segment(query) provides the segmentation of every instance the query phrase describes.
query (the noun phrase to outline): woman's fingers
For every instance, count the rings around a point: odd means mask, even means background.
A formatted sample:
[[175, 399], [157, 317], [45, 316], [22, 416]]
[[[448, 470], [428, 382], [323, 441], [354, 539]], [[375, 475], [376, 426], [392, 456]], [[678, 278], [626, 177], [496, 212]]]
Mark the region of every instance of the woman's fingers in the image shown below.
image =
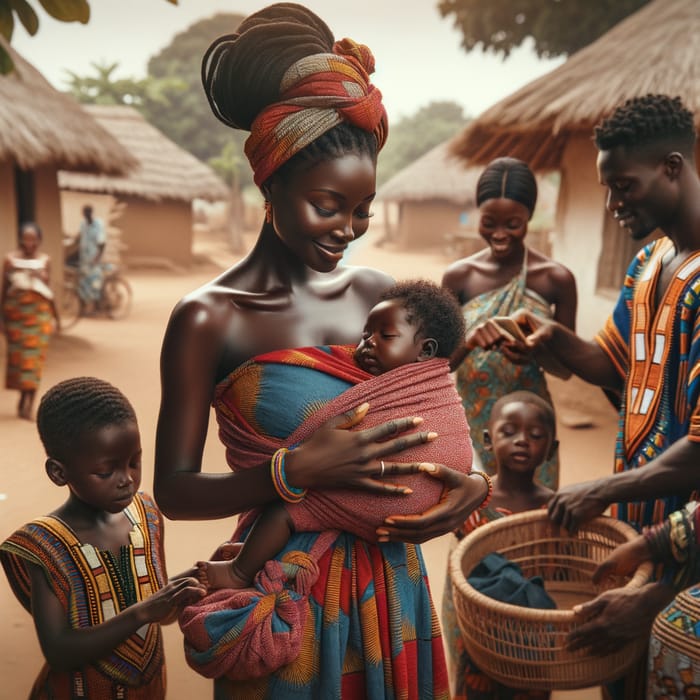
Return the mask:
[[[361, 444], [368, 444], [379, 441], [386, 440], [393, 436], [400, 435], [407, 431], [415, 428], [423, 422], [423, 419], [419, 417], [406, 417], [404, 418], [394, 419], [378, 425], [374, 427], [365, 429], [357, 432]], [[427, 432], [423, 433], [416, 433], [411, 436], [420, 435], [424, 436], [417, 442], [411, 442], [411, 446], [428, 441]]]
[[338, 416], [335, 417], [328, 422], [328, 427], [338, 429], [348, 429], [359, 423], [366, 415], [369, 408], [369, 403], [365, 402], [359, 406]]

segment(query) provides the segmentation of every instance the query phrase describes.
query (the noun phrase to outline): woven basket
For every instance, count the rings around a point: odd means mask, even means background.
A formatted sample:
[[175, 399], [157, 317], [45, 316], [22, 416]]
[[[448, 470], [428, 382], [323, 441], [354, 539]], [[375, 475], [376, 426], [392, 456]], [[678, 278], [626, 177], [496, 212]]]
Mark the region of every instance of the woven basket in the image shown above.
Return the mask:
[[[479, 527], [461, 541], [450, 555], [450, 569], [455, 607], [465, 646], [473, 661], [489, 676], [507, 686], [526, 689], [553, 690], [575, 689], [601, 685], [622, 676], [634, 666], [646, 649], [648, 638], [641, 637], [605, 657], [590, 655], [582, 651], [570, 652], [565, 649], [566, 637], [577, 625], [571, 608], [576, 604], [590, 600], [602, 591], [592, 584], [593, 570], [615, 547], [637, 535], [631, 526], [609, 517], [596, 517], [572, 536], [552, 523], [543, 509], [508, 516]], [[526, 577], [542, 576], [547, 591], [557, 604], [557, 610], [530, 609], [500, 602], [478, 592], [467, 582], [467, 576], [486, 554], [496, 551], [519, 565]], [[634, 589], [643, 585], [650, 579], [652, 564], [643, 564], [625, 585]]]

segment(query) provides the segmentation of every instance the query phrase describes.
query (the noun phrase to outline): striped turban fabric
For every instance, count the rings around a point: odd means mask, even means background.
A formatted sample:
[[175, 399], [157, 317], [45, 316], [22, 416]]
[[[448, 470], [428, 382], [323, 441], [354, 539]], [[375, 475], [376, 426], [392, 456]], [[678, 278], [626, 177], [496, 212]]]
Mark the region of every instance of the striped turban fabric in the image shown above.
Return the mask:
[[384, 145], [388, 132], [388, 122], [380, 91], [370, 83], [369, 76], [374, 70], [374, 58], [369, 48], [346, 38], [334, 44], [332, 53], [321, 53], [302, 58], [290, 66], [282, 79], [279, 101], [262, 110], [251, 125], [251, 133], [245, 144], [245, 152], [254, 172], [254, 181], [259, 187], [284, 163], [323, 134], [344, 121], [376, 135], [378, 150]]

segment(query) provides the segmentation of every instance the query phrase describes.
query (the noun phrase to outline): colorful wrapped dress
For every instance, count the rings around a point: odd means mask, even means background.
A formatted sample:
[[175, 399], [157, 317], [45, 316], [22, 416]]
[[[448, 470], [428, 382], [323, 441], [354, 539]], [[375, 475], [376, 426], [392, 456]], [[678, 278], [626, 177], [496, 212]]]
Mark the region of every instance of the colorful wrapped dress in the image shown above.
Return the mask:
[[49, 341], [53, 327], [53, 296], [51, 290], [41, 281], [29, 273], [33, 270], [47, 269], [49, 258], [45, 255], [37, 258], [24, 258], [9, 256], [9, 284], [4, 296], [2, 312], [6, 331], [7, 345], [6, 388], [21, 391], [36, 391], [39, 386]]
[[[513, 391], [526, 390], [533, 392], [551, 403], [544, 372], [534, 359], [522, 364], [515, 364], [506, 359], [499, 349], [474, 348], [456, 370], [456, 383], [471, 430], [475, 457], [483, 471], [490, 475], [495, 475], [496, 467], [492, 453], [486, 450], [483, 437], [493, 405], [498, 398]], [[527, 255], [525, 255], [521, 272], [505, 286], [476, 296], [463, 304], [463, 312], [468, 331], [476, 325], [496, 316], [508, 316], [520, 309], [526, 309], [545, 318], [551, 318], [553, 314], [551, 305], [534, 291], [526, 288], [527, 264]], [[559, 478], [558, 455], [556, 454], [537, 469], [536, 480], [545, 487], [557, 490]]]
[[[442, 600], [441, 620], [446, 644], [449, 675], [452, 680], [452, 700], [517, 700], [545, 700], [551, 696], [548, 691], [515, 689], [504, 686], [483, 673], [470, 658], [464, 644], [458, 621], [455, 607], [451, 579], [448, 572], [445, 582]], [[512, 514], [508, 508], [488, 507], [472, 512], [459, 533], [461, 538], [481, 526]]]
[[[72, 530], [58, 518], [51, 516], [38, 518], [15, 532], [0, 545], [0, 559], [12, 588], [20, 603], [31, 613], [31, 583], [27, 563], [42, 567], [54, 592], [66, 611], [71, 627], [75, 629], [95, 626], [114, 616], [130, 605], [147, 598], [164, 585], [164, 564], [162, 558], [162, 517], [150, 496], [140, 492], [124, 512], [133, 525], [130, 545], [123, 547], [119, 557], [78, 541]], [[165, 696], [165, 667], [161, 632], [159, 624], [147, 624], [140, 628], [107, 656], [81, 668], [70, 671], [55, 671], [45, 664], [31, 689], [30, 700], [76, 700], [80, 698], [119, 700], [162, 700]]]
[[[345, 531], [329, 530], [321, 532], [295, 532], [282, 552], [259, 573], [252, 589], [214, 591], [197, 604], [187, 607], [180, 618], [188, 662], [201, 674], [216, 678], [217, 698], [334, 698], [379, 700], [390, 697], [425, 700], [449, 697], [440, 628], [431, 600], [424, 562], [419, 547], [400, 543], [376, 544]], [[356, 392], [348, 405], [360, 405], [365, 385], [394, 373], [405, 374], [404, 366], [372, 380], [352, 369], [352, 347], [331, 347], [286, 351], [259, 356], [241, 366], [216, 387], [214, 405], [230, 468], [254, 467], [269, 457], [281, 444], [294, 443], [311, 434], [324, 409], [334, 416], [333, 401], [346, 391]], [[392, 415], [415, 415], [416, 381], [412, 392], [404, 391]], [[233, 540], [242, 540], [257, 511], [243, 515]], [[354, 513], [355, 525], [369, 515], [359, 504]], [[458, 416], [462, 414], [458, 397], [454, 394]], [[419, 447], [433, 449], [438, 440]], [[355, 494], [355, 502], [366, 501], [361, 494]], [[457, 432], [469, 436], [462, 423]], [[451, 381], [445, 366], [439, 371]], [[370, 399], [369, 421], [375, 398]]]

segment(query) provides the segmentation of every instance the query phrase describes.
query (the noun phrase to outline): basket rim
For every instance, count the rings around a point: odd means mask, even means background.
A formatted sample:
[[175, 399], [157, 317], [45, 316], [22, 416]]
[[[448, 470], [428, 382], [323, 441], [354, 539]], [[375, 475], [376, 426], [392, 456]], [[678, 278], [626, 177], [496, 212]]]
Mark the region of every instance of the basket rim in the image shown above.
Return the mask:
[[[487, 607], [493, 611], [526, 621], [565, 624], [576, 621], [576, 614], [571, 610], [553, 610], [528, 608], [498, 601], [478, 591], [469, 584], [462, 570], [462, 560], [467, 549], [488, 536], [495, 530], [506, 528], [512, 529], [526, 523], [549, 520], [548, 511], [541, 509], [509, 515], [478, 527], [462, 539], [450, 554], [449, 567], [451, 581], [461, 594], [474, 603]], [[638, 535], [637, 531], [630, 525], [609, 516], [601, 515], [590, 520], [579, 528], [580, 531], [593, 524], [601, 525], [617, 532], [629, 540]], [[639, 588], [649, 582], [653, 568], [652, 562], [644, 562], [624, 586], [630, 590]]]

